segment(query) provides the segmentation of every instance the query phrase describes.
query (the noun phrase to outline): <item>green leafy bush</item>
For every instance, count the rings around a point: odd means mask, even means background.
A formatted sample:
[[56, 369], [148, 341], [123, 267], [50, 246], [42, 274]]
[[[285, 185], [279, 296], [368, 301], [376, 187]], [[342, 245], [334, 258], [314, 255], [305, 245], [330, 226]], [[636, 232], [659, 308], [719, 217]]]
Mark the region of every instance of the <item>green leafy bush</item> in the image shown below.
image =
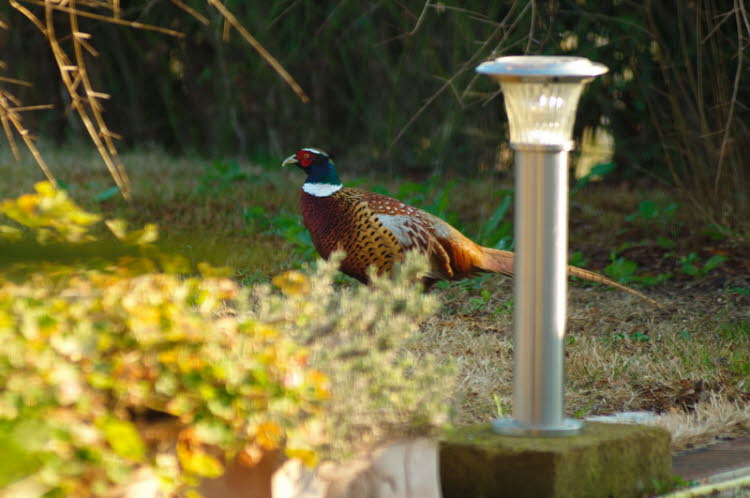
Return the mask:
[[[312, 278], [293, 271], [277, 277], [272, 285], [243, 288], [215, 268], [199, 264], [200, 275], [188, 273], [184, 258], [162, 254], [154, 246], [156, 227], [129, 232], [121, 221], [105, 223], [121, 244], [135, 249], [125, 256], [73, 264], [34, 261], [12, 263], [0, 278], [0, 384], [0, 453], [18, 464], [0, 470], [0, 487], [24, 478], [53, 495], [101, 495], [129, 481], [137, 470], [147, 469], [157, 476], [165, 492], [187, 490], [201, 478], [221, 475], [226, 460], [237, 457], [252, 464], [264, 452], [284, 447], [287, 455], [314, 464], [319, 456], [342, 456], [353, 443], [377, 441], [401, 431], [426, 430], [444, 419], [450, 382], [443, 380], [450, 371], [430, 357], [417, 358], [403, 350], [419, 321], [435, 309], [435, 298], [422, 295], [413, 280], [424, 264], [407, 264], [395, 283], [376, 278], [372, 288], [334, 289], [332, 283], [336, 260], [322, 265]], [[22, 226], [4, 226], [0, 242], [32, 238], [41, 243], [87, 244], [93, 240], [92, 229], [102, 218], [79, 209], [64, 192], [40, 183], [36, 193], [1, 203], [0, 211]], [[148, 428], [156, 414], [172, 428], [160, 437], [150, 437]]]

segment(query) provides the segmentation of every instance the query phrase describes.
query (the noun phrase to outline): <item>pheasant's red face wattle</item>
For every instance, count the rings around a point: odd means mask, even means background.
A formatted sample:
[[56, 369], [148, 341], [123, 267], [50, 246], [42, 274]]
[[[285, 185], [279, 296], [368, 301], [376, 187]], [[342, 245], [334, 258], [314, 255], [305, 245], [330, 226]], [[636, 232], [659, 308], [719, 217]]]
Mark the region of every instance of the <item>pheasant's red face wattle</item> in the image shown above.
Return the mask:
[[310, 166], [313, 162], [314, 158], [313, 154], [309, 151], [304, 150], [300, 150], [297, 154], [297, 159], [299, 165], [306, 168]]

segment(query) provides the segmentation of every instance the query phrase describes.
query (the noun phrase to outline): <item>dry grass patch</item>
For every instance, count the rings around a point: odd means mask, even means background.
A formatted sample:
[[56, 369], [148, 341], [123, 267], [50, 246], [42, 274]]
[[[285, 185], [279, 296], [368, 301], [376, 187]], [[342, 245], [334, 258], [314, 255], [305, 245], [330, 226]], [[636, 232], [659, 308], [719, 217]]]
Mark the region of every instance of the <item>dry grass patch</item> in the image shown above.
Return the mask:
[[750, 405], [730, 400], [722, 394], [712, 394], [708, 400], [696, 404], [693, 410], [688, 412], [675, 409], [671, 410], [659, 418], [657, 423], [667, 429], [672, 435], [672, 446], [676, 451], [702, 445], [714, 438], [731, 438], [741, 434], [750, 433]]
[[[645, 410], [660, 414], [658, 422], [673, 433], [674, 449], [710, 442], [713, 438], [750, 433], [750, 316], [747, 296], [734, 296], [730, 299], [720, 290], [698, 295], [684, 295], [677, 297], [655, 296], [667, 309], [661, 311], [629, 295], [601, 287], [571, 284], [566, 355], [566, 398], [568, 415], [575, 417], [611, 414], [615, 412]], [[453, 285], [439, 292], [445, 304], [438, 315], [424, 324], [419, 342], [415, 347], [457, 360], [459, 373], [454, 422], [459, 423], [488, 422], [500, 413], [510, 415], [512, 388], [512, 315], [505, 304], [512, 299], [512, 286], [507, 278], [498, 277], [482, 281], [482, 287], [492, 295], [483, 307], [475, 307], [480, 290], [465, 290], [465, 286]]]

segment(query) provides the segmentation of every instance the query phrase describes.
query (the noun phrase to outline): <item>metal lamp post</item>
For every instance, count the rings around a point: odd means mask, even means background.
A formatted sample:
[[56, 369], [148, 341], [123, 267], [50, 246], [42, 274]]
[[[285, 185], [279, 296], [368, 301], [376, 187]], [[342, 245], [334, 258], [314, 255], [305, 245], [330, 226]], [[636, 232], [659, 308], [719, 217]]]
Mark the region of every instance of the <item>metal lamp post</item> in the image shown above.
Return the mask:
[[567, 297], [568, 152], [573, 148], [572, 133], [578, 101], [585, 84], [608, 70], [605, 66], [580, 57], [556, 56], [511, 56], [485, 62], [476, 68], [477, 72], [491, 76], [498, 81], [504, 94], [505, 107], [509, 119], [511, 146], [515, 152], [515, 222], [514, 339], [513, 417], [493, 421], [493, 429], [500, 434], [545, 436], [575, 434], [582, 430], [582, 422], [564, 417], [563, 375], [563, 342], [567, 312]]

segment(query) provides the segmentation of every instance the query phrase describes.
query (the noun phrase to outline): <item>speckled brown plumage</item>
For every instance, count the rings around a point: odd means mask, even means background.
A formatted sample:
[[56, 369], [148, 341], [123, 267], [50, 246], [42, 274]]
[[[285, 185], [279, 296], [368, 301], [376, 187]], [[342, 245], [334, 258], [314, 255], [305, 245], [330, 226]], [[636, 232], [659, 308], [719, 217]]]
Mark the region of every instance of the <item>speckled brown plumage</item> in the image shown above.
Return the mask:
[[[481, 247], [439, 218], [390, 197], [353, 188], [343, 188], [328, 197], [317, 197], [302, 191], [300, 201], [304, 224], [309, 231], [316, 249], [325, 258], [338, 247], [346, 252], [341, 271], [363, 282], [367, 282], [369, 266], [374, 266], [379, 273], [387, 273], [410, 250], [417, 250], [428, 255], [432, 267], [425, 279], [428, 284], [438, 280], [459, 280], [481, 271], [493, 271], [512, 274], [512, 252], [498, 251]], [[490, 251], [494, 257], [485, 257], [485, 251]]]

